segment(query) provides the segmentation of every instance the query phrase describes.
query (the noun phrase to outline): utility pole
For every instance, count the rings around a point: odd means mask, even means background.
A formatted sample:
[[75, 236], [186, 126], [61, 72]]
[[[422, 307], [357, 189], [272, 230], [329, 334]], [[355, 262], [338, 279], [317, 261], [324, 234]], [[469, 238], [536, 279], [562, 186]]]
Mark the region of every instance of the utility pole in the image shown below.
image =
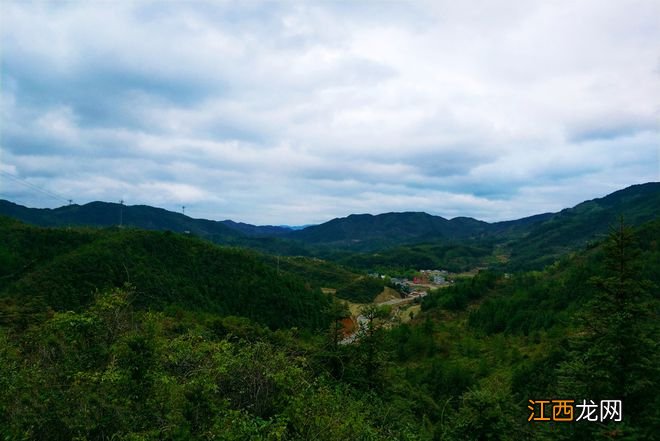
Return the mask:
[[123, 209], [124, 199], [120, 200], [120, 228], [123, 227]]

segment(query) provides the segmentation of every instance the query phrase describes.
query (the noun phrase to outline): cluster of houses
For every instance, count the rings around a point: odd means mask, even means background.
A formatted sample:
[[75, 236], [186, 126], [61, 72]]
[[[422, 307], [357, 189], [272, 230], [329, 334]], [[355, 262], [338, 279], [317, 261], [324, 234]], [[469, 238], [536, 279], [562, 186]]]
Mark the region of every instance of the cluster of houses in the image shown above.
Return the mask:
[[449, 283], [447, 279], [448, 272], [445, 270], [420, 270], [418, 275], [414, 277], [412, 281], [406, 278], [391, 278], [390, 280], [395, 286], [403, 288], [409, 288], [413, 285], [443, 285]]
[[442, 285], [447, 283], [446, 277], [449, 273], [445, 270], [419, 270], [420, 276], [414, 278], [413, 281], [416, 284], [429, 284]]
[[[419, 289], [419, 285], [425, 285], [426, 288], [437, 286], [445, 285], [451, 282], [447, 279], [448, 273], [446, 270], [420, 270], [418, 274], [414, 277], [412, 281], [406, 278], [391, 278], [390, 281], [399, 291], [407, 297], [424, 297], [427, 293], [425, 289]], [[384, 276], [376, 275], [374, 276], [384, 278]]]

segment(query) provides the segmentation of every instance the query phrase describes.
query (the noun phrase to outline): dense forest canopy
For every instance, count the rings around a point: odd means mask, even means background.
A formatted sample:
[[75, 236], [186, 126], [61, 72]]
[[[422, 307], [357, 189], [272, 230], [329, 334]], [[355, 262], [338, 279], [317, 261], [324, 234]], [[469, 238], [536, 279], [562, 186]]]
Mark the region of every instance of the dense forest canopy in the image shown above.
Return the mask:
[[130, 284], [136, 288], [132, 300], [135, 306], [143, 308], [181, 308], [225, 315], [242, 315], [274, 328], [295, 326], [313, 329], [323, 328], [329, 319], [324, 315], [332, 300], [294, 274], [278, 270], [265, 262], [262, 256], [244, 249], [220, 247], [199, 239], [171, 233], [126, 229], [87, 230], [41, 228], [24, 225], [5, 218], [0, 221], [0, 259], [4, 260], [0, 276], [0, 298], [32, 313], [48, 310], [80, 310], [91, 302], [95, 292]]
[[[188, 235], [123, 228], [45, 228], [30, 226], [9, 218], [0, 218], [0, 432], [4, 439], [129, 439], [434, 440], [603, 439], [652, 440], [660, 430], [660, 412], [655, 404], [660, 383], [659, 353], [660, 220], [653, 220], [633, 229], [623, 221], [611, 225], [609, 234], [577, 252], [566, 254], [540, 271], [511, 271], [497, 262], [447, 287], [437, 289], [421, 300], [421, 310], [404, 321], [393, 308], [369, 303], [387, 281], [317, 258], [264, 255], [244, 249], [221, 247]], [[549, 423], [530, 421], [529, 400], [623, 400], [623, 421]], [[364, 303], [355, 340], [345, 345], [342, 322], [350, 313], [338, 298]], [[439, 253], [463, 248], [437, 248]], [[334, 287], [334, 296], [320, 289]]]

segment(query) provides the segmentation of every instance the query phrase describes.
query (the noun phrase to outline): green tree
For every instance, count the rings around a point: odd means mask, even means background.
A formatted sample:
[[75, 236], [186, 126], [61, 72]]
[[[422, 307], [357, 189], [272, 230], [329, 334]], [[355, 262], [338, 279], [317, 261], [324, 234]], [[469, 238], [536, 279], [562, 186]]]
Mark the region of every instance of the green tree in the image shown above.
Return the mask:
[[438, 431], [436, 438], [443, 440], [482, 440], [503, 441], [525, 439], [529, 438], [523, 435], [524, 426], [520, 427], [518, 413], [508, 385], [504, 380], [495, 377], [484, 382], [481, 387], [469, 390], [461, 396], [458, 410], [449, 420], [446, 425], [442, 423], [438, 426]]
[[321, 352], [320, 356], [326, 359], [325, 363], [327, 364], [332, 376], [337, 379], [341, 378], [343, 374], [343, 366], [345, 362], [344, 358], [346, 354], [342, 348], [341, 341], [344, 337], [344, 325], [342, 320], [350, 316], [350, 311], [345, 303], [335, 299], [330, 306], [328, 314], [332, 321], [328, 333], [328, 340], [325, 346], [325, 350]]
[[384, 321], [390, 316], [391, 308], [387, 307], [370, 304], [360, 309], [359, 326], [360, 328], [358, 332], [360, 345], [363, 356], [364, 380], [369, 388], [374, 388], [377, 383], [377, 374], [381, 367], [383, 360], [382, 348], [383, 346], [383, 327]]
[[623, 439], [645, 439], [653, 433], [659, 433], [657, 395], [659, 375], [657, 301], [651, 295], [650, 281], [641, 279], [639, 271], [639, 248], [632, 230], [621, 220], [618, 226], [612, 228], [604, 248], [604, 274], [591, 278], [591, 283], [597, 287], [597, 294], [583, 314], [578, 316], [579, 322], [578, 327], [571, 339], [571, 350], [567, 361], [560, 365], [558, 374], [559, 392], [567, 397], [572, 396], [577, 400], [588, 399], [619, 399], [623, 401], [624, 423], [616, 425], [610, 424], [605, 426], [583, 425], [575, 435], [587, 439], [594, 436], [593, 431], [619, 436]]

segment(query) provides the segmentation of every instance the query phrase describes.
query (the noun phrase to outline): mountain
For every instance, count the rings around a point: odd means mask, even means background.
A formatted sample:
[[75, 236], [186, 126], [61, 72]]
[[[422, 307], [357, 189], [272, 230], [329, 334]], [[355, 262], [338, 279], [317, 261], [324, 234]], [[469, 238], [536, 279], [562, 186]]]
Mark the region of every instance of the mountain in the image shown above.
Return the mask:
[[590, 243], [601, 239], [608, 233], [610, 226], [616, 224], [621, 215], [627, 224], [637, 226], [658, 218], [660, 211], [660, 183], [647, 183], [632, 186], [615, 192], [603, 197], [584, 202], [554, 214], [543, 221], [531, 225], [522, 237], [511, 244], [510, 267], [514, 269], [535, 269], [551, 263], [565, 253], [579, 249]]
[[39, 209], [29, 208], [0, 199], [0, 214], [18, 219], [22, 221], [41, 226], [84, 226], [107, 227], [120, 225], [152, 230], [180, 232], [187, 232], [201, 237], [220, 240], [239, 237], [245, 235], [238, 228], [234, 228], [217, 221], [201, 219], [193, 219], [182, 214], [159, 208], [143, 205], [128, 206], [116, 203], [94, 202], [82, 205], [73, 204], [53, 209]]
[[249, 236], [258, 237], [274, 237], [283, 236], [294, 230], [288, 227], [267, 225], [265, 226], [258, 226], [240, 222], [236, 222], [231, 220], [225, 220], [220, 222], [230, 228]]
[[120, 225], [162, 231], [185, 232], [220, 243], [244, 244], [255, 239], [271, 238], [290, 239], [308, 245], [352, 246], [356, 248], [376, 248], [404, 243], [421, 242], [443, 238], [460, 239], [484, 233], [489, 227], [488, 223], [465, 217], [459, 217], [451, 220], [421, 212], [387, 213], [374, 216], [368, 214], [354, 215], [303, 228], [294, 228], [278, 226], [258, 226], [230, 220], [218, 221], [191, 218], [182, 214], [159, 208], [144, 205], [128, 206], [115, 203], [95, 202], [82, 205], [75, 204], [52, 209], [39, 209], [25, 207], [6, 200], [0, 200], [0, 214], [18, 219], [25, 222], [41, 226], [87, 226], [106, 227]]
[[[464, 217], [449, 219], [418, 212], [380, 214], [375, 216], [367, 214], [352, 215], [290, 233], [287, 237], [309, 244], [364, 253], [380, 252], [381, 256], [356, 259], [360, 261], [389, 261], [387, 252], [403, 245], [407, 247], [423, 244], [439, 244], [445, 246], [452, 243], [470, 244], [480, 248], [487, 244], [498, 247], [500, 252], [510, 255], [510, 266], [519, 269], [539, 268], [567, 252], [578, 249], [607, 233], [609, 226], [615, 223], [621, 214], [629, 225], [638, 225], [658, 217], [660, 202], [660, 183], [654, 182], [632, 186], [603, 197], [587, 201], [557, 213], [545, 213], [510, 221], [490, 223]], [[437, 259], [438, 253], [434, 257], [428, 256], [421, 261], [430, 263]]]
[[128, 283], [135, 287], [134, 303], [136, 307], [163, 309], [173, 307], [219, 314], [244, 316], [273, 328], [297, 326], [307, 328], [323, 327], [326, 323], [325, 312], [330, 302], [328, 297], [291, 272], [280, 271], [255, 252], [242, 249], [221, 247], [188, 235], [131, 229], [44, 228], [27, 225], [7, 217], [0, 217], [0, 303], [4, 302], [4, 310], [13, 310], [6, 305], [20, 304], [28, 310], [17, 311], [19, 316], [43, 313], [49, 308], [56, 310], [77, 310], [92, 303], [95, 292], [121, 287]]
[[[341, 309], [333, 310], [334, 330], [328, 334], [327, 298], [284, 272], [306, 273], [320, 283], [342, 283], [354, 274], [336, 274], [337, 268], [315, 259], [277, 257], [220, 247], [187, 235], [122, 228], [40, 228], [0, 216], [0, 431], [6, 439], [206, 439], [375, 439], [547, 439], [549, 433], [574, 440], [617, 439], [656, 439], [659, 410], [652, 404], [659, 386], [657, 287], [660, 282], [659, 222], [655, 194], [645, 185], [576, 206], [554, 219], [564, 239], [574, 226], [590, 221], [592, 226], [607, 225], [609, 215], [623, 209], [633, 222], [656, 218], [635, 229], [623, 227], [605, 240], [566, 256], [544, 270], [511, 274], [485, 271], [428, 294], [421, 303], [390, 317], [391, 308], [367, 308], [371, 331], [348, 345], [338, 344]], [[520, 408], [532, 397], [572, 397], [578, 392], [587, 397], [617, 397], [627, 404], [627, 421], [548, 426], [529, 424]], [[529, 240], [541, 240], [546, 232], [535, 222]], [[247, 316], [278, 330], [270, 330], [229, 314]], [[373, 282], [365, 277], [346, 287], [355, 295], [361, 282]], [[504, 225], [521, 235], [523, 225]], [[112, 289], [129, 281], [135, 288]], [[573, 238], [585, 237], [578, 229]]]
[[[418, 267], [433, 265], [461, 268], [474, 264], [482, 265], [495, 261], [506, 261], [510, 269], [528, 269], [539, 268], [552, 262], [564, 253], [578, 249], [593, 240], [601, 237], [620, 215], [624, 215], [626, 222], [634, 226], [656, 218], [660, 201], [660, 183], [654, 182], [633, 186], [555, 213], [545, 213], [510, 221], [489, 223], [466, 217], [449, 219], [420, 212], [386, 213], [377, 215], [355, 214], [298, 230], [279, 226], [257, 226], [228, 220], [220, 221], [196, 219], [162, 209], [142, 205], [132, 206], [100, 202], [49, 209], [31, 209], [0, 199], [0, 215], [7, 215], [29, 223], [44, 226], [68, 226], [73, 225], [108, 226], [121, 224], [151, 230], [185, 232], [218, 243], [251, 248], [271, 254], [317, 256], [369, 269], [393, 265], [402, 267], [394, 261], [404, 259], [406, 264]], [[418, 247], [413, 254], [403, 248], [426, 244], [433, 247]], [[461, 250], [469, 250], [470, 257], [460, 256]], [[458, 243], [469, 248], [454, 247]], [[494, 255], [492, 259], [487, 258], [489, 253]]]
[[337, 247], [349, 247], [355, 249], [376, 249], [406, 243], [435, 241], [439, 239], [462, 239], [481, 234], [487, 231], [488, 223], [465, 217], [455, 218], [451, 220], [421, 212], [404, 212], [402, 213], [388, 213], [376, 215], [364, 214], [354, 214], [344, 218], [337, 218], [325, 223], [293, 232], [287, 237], [309, 244], [322, 244]]
[[553, 217], [556, 213], [544, 213], [530, 216], [515, 220], [495, 222], [489, 225], [489, 233], [494, 234], [513, 233], [526, 232], [532, 225], [539, 224]]

